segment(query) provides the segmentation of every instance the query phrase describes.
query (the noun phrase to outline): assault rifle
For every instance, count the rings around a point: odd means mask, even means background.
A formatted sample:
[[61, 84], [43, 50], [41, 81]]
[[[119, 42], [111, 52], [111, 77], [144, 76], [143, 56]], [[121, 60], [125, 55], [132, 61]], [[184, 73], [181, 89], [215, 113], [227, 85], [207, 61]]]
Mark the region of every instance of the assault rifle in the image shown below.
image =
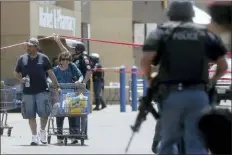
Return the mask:
[[133, 132], [131, 137], [125, 150], [125, 153], [127, 153], [129, 149], [131, 143], [136, 132], [139, 132], [141, 125], [146, 119], [146, 115], [147, 117], [148, 113], [151, 113], [155, 119], [159, 119], [160, 115], [158, 113], [154, 108], [151, 102], [152, 102], [154, 92], [156, 92], [158, 88], [158, 79], [156, 78], [155, 77], [152, 81], [151, 87], [149, 87], [147, 91], [147, 95], [141, 98], [140, 97], [139, 103], [140, 101], [139, 109], [138, 107], [139, 112], [136, 118], [135, 124], [132, 127], [131, 125], [132, 132]]

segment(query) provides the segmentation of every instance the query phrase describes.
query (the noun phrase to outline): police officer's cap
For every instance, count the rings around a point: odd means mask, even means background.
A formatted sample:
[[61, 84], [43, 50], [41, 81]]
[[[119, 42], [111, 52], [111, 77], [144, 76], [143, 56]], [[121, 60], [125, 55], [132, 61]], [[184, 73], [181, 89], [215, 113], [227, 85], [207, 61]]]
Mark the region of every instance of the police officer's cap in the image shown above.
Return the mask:
[[172, 1], [170, 5], [168, 10], [167, 15], [170, 18], [178, 18], [182, 19], [180, 18], [187, 19], [192, 19], [195, 15], [192, 2], [186, 1]]

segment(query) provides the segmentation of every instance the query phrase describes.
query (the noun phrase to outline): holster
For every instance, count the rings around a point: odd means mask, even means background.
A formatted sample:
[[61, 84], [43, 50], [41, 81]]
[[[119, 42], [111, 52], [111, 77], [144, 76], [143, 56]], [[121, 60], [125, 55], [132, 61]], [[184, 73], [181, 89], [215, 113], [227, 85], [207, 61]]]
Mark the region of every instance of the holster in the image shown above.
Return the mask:
[[151, 85], [153, 92], [153, 100], [158, 103], [160, 103], [167, 98], [170, 92], [169, 93], [168, 87], [164, 84], [160, 83], [158, 76], [156, 76], [152, 81]]
[[153, 98], [155, 102], [160, 103], [167, 98], [170, 93], [170, 92], [168, 88], [165, 84], [158, 84], [156, 88], [154, 89], [154, 93]]

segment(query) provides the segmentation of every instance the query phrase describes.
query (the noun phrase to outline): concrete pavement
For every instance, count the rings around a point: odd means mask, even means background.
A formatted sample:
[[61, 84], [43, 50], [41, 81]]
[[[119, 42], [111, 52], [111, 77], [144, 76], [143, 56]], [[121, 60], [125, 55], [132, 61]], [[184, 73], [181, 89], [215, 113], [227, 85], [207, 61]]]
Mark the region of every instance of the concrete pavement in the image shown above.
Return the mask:
[[[106, 154], [123, 154], [128, 141], [131, 135], [131, 131], [129, 126], [133, 124], [137, 113], [135, 112], [131, 112], [131, 109], [128, 105], [126, 113], [120, 113], [119, 105], [112, 105], [102, 111], [94, 112], [89, 115], [88, 125], [88, 130], [89, 140], [85, 141], [85, 146], [74, 145], [62, 146], [56, 146], [56, 138], [57, 137], [53, 136], [51, 142], [52, 144], [48, 145], [30, 146], [31, 138], [31, 133], [27, 121], [22, 119], [21, 114], [9, 114], [9, 119], [8, 124], [14, 127], [12, 131], [12, 137], [6, 137], [7, 129], [1, 139], [1, 154], [37, 154], [35, 153], [43, 154]], [[132, 143], [129, 153], [144, 153], [151, 154], [150, 149], [154, 132], [155, 122], [153, 118], [149, 116], [147, 121], [143, 125], [142, 129], [139, 134], [136, 135], [134, 140]], [[65, 119], [65, 126], [68, 126], [67, 119]]]
[[[53, 144], [48, 145], [30, 146], [31, 138], [31, 133], [27, 121], [22, 119], [21, 114], [9, 114], [8, 124], [14, 127], [12, 131], [12, 137], [6, 137], [7, 130], [1, 138], [1, 154], [55, 154], [123, 154], [128, 141], [131, 135], [131, 131], [129, 126], [134, 123], [137, 112], [131, 112], [131, 107], [127, 106], [127, 113], [120, 113], [119, 105], [112, 105], [102, 111], [94, 112], [89, 115], [88, 131], [89, 139], [85, 141], [85, 146], [76, 145], [60, 146], [56, 145], [56, 137], [53, 136], [51, 142]], [[131, 147], [128, 153], [131, 154], [152, 154], [151, 150], [151, 146], [154, 133], [155, 122], [151, 115], [149, 115], [145, 123], [143, 124], [139, 134], [136, 135], [131, 145]], [[227, 101], [222, 104], [223, 107], [231, 107], [231, 101]], [[68, 126], [67, 119], [65, 119], [65, 126]]]

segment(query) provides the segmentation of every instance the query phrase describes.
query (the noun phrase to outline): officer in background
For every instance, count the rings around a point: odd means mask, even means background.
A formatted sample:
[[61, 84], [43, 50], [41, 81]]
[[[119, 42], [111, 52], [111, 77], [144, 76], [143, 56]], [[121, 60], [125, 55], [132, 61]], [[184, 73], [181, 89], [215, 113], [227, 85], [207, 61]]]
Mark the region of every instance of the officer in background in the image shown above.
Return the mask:
[[91, 53], [90, 56], [90, 58], [94, 66], [93, 79], [94, 91], [94, 95], [96, 107], [92, 110], [100, 110], [99, 106], [100, 106], [101, 103], [101, 109], [107, 108], [106, 107], [106, 105], [103, 99], [101, 93], [102, 95], [102, 88], [104, 84], [104, 71], [103, 73], [101, 62], [100, 64], [99, 54], [95, 53]]
[[85, 46], [82, 42], [78, 42], [78, 41], [74, 43], [69, 47], [74, 50], [72, 50], [73, 63], [77, 64], [76, 65], [80, 70], [83, 75], [85, 75], [85, 77], [83, 83], [86, 83], [86, 87], [89, 91], [90, 87], [90, 75], [92, 74], [91, 67], [92, 69], [91, 65], [91, 61], [89, 59], [88, 55], [84, 54], [85, 50]]
[[71, 42], [71, 45], [67, 45], [69, 46], [69, 50], [63, 45], [60, 39], [59, 35], [55, 34], [54, 33], [54, 38], [58, 45], [62, 52], [63, 51], [70, 51], [72, 54], [73, 62], [81, 72], [84, 77], [83, 83], [87, 84], [86, 85], [86, 89], [88, 89], [89, 91], [90, 85], [90, 81], [89, 79], [91, 74], [92, 74], [91, 70], [91, 66], [90, 61], [88, 57], [88, 56], [83, 53], [85, 50], [85, 46], [82, 42], [76, 41]]
[[143, 57], [141, 63], [144, 73], [149, 83], [151, 83], [150, 71], [152, 62], [160, 65], [158, 74], [159, 86], [158, 92], [162, 91], [162, 94], [160, 102], [161, 110], [161, 142], [158, 151], [159, 154], [175, 154], [175, 145], [179, 143], [182, 137], [184, 138], [185, 146], [185, 154], [207, 154], [207, 150], [200, 140], [198, 135], [197, 122], [201, 112], [205, 107], [209, 107], [209, 98], [206, 89], [209, 82], [208, 75], [208, 59], [210, 59], [216, 63], [218, 67], [214, 76], [210, 81], [214, 83], [216, 81], [226, 72], [227, 64], [225, 59], [226, 49], [219, 38], [214, 34], [208, 31], [202, 26], [193, 23], [194, 12], [192, 3], [187, 1], [172, 1], [167, 14], [170, 20], [169, 22], [159, 25], [156, 29], [152, 31], [146, 40], [143, 47]]

